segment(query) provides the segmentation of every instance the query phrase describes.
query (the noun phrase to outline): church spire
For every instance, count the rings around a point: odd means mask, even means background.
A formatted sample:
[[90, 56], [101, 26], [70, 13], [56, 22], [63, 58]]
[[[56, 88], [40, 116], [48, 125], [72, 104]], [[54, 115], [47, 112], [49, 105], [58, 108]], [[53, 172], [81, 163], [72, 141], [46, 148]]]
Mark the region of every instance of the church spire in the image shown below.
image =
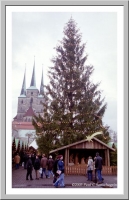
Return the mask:
[[[41, 77], [40, 93], [42, 95], [44, 94], [44, 86], [43, 86], [43, 68], [42, 68], [42, 77]], [[43, 66], [42, 66], [43, 67]]]
[[30, 87], [33, 86], [37, 87], [36, 86], [36, 82], [35, 75], [35, 55], [34, 58], [34, 63], [32, 76], [31, 80]]
[[25, 71], [23, 81], [22, 87], [20, 95], [26, 95], [26, 63], [25, 66]]

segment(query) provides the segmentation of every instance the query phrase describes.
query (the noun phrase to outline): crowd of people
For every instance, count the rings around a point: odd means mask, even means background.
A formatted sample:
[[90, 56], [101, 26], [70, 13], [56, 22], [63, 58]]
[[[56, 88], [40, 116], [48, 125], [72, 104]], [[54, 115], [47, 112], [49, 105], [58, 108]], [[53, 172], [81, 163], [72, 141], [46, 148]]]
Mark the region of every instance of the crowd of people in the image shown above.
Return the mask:
[[53, 179], [53, 185], [56, 187], [60, 186], [61, 187], [65, 187], [64, 180], [64, 168], [63, 155], [58, 155], [56, 159], [54, 160], [50, 154], [48, 158], [47, 158], [45, 154], [42, 154], [42, 156], [31, 154], [24, 154], [24, 156], [21, 164], [21, 158], [19, 154], [17, 153], [14, 158], [15, 168], [15, 169], [19, 169], [20, 164], [21, 165], [27, 170], [26, 175], [26, 180], [34, 180], [32, 176], [32, 171], [35, 170], [35, 179], [39, 180], [39, 178], [43, 179], [44, 178], [50, 178], [52, 175]]
[[[54, 158], [53, 160], [52, 155], [49, 155], [48, 159], [45, 154], [42, 154], [42, 156], [31, 154], [25, 154], [24, 157], [22, 164], [23, 168], [27, 170], [26, 175], [26, 180], [33, 180], [32, 173], [33, 168], [35, 171], [35, 179], [39, 180], [39, 178], [50, 178], [52, 175], [53, 179], [53, 185], [56, 187], [65, 187], [64, 178], [64, 171], [65, 171], [63, 159], [63, 155], [58, 155], [55, 160]], [[102, 183], [103, 179], [102, 174], [101, 176], [102, 166], [102, 157], [100, 157], [99, 153], [96, 153], [96, 155], [93, 160], [91, 156], [89, 156], [87, 166], [87, 181], [93, 181], [93, 171], [95, 171], [95, 182], [96, 180], [96, 183], [98, 178], [98, 183]], [[19, 166], [21, 162], [21, 159], [17, 152], [14, 158], [15, 165], [15, 169], [19, 169]]]

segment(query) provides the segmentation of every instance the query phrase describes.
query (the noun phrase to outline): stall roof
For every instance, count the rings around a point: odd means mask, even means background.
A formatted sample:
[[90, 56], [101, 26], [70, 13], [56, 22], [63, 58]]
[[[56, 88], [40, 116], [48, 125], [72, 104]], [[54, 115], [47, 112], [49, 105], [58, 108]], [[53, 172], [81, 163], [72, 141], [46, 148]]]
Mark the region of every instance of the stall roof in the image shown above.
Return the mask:
[[[82, 143], [88, 142], [87, 139], [85, 139], [80, 141], [64, 146], [63, 146], [54, 150], [51, 150], [50, 153], [53, 153], [58, 151], [61, 150], [74, 146]], [[109, 149], [113, 151], [115, 151], [115, 149], [111, 147], [110, 147], [105, 143], [94, 137], [95, 138], [91, 139], [99, 143]]]
[[34, 149], [38, 149], [38, 146], [35, 139], [29, 146], [29, 147], [33, 147]]

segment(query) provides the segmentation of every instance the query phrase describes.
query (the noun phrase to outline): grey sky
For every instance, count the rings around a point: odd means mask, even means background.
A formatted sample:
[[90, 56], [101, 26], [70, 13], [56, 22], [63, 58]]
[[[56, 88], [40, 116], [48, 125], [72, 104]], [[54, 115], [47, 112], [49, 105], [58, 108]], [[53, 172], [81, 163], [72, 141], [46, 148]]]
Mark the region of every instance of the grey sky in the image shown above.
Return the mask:
[[22, 85], [25, 67], [26, 62], [26, 87], [28, 88], [30, 85], [31, 79], [34, 60], [34, 55], [35, 57], [36, 85], [39, 90], [41, 79], [42, 66], [43, 64], [44, 83], [48, 83], [47, 72], [48, 67], [52, 65], [50, 59], [54, 56], [56, 52], [54, 48], [63, 37], [63, 29], [65, 25], [71, 17], [75, 20], [79, 29], [82, 34], [82, 43], [87, 43], [86, 46], [85, 52], [89, 55], [86, 64], [92, 64], [94, 67], [94, 73], [91, 78], [94, 83], [101, 82], [99, 89], [103, 91], [102, 93], [102, 97], [105, 97], [105, 102], [107, 102], [107, 109], [103, 120], [105, 125], [109, 125], [111, 130], [117, 131], [117, 13], [115, 12], [49, 12], [43, 13], [45, 12], [13, 12], [12, 17], [12, 117], [15, 117], [17, 110], [18, 97], [20, 93]]

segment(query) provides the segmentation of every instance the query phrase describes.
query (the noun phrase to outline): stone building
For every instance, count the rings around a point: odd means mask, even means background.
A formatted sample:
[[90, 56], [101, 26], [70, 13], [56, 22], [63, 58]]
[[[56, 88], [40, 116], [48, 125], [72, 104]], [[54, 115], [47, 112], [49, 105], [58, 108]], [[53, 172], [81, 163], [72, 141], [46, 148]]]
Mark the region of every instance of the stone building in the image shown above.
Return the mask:
[[25, 121], [26, 122], [31, 122], [32, 120], [33, 115], [36, 114], [38, 116], [40, 113], [42, 116], [43, 112], [43, 104], [42, 106], [43, 98], [44, 89], [43, 84], [43, 71], [42, 74], [40, 87], [40, 91], [36, 86], [35, 69], [35, 62], [34, 60], [33, 73], [32, 71], [32, 76], [30, 84], [30, 88], [29, 86], [26, 90], [26, 68], [25, 70], [22, 87], [21, 89], [20, 96], [18, 98], [17, 114], [14, 118], [14, 121], [21, 122]]
[[42, 71], [40, 88], [39, 90], [36, 86], [35, 65], [35, 61], [34, 59], [34, 63], [32, 75], [30, 85], [27, 89], [26, 86], [26, 69], [25, 69], [21, 91], [19, 91], [20, 94], [18, 98], [17, 110], [17, 114], [16, 115], [13, 119], [12, 124], [12, 137], [16, 138], [14, 139], [19, 139], [23, 141], [28, 143], [28, 145], [35, 139], [36, 131], [33, 125], [32, 124], [32, 119], [34, 115], [37, 115], [38, 117], [39, 113], [42, 117], [43, 111], [43, 104], [42, 106], [43, 100], [44, 87], [43, 84], [43, 73]]

